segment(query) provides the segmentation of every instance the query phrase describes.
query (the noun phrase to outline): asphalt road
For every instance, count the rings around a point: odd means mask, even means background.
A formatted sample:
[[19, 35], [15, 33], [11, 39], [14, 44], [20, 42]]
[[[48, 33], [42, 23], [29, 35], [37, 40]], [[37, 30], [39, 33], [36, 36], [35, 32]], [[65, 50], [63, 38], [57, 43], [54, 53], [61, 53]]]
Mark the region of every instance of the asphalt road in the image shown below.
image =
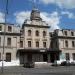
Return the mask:
[[0, 67], [0, 75], [71, 75], [75, 75], [75, 66], [66, 66], [68, 67], [64, 66], [66, 67], [57, 67], [43, 68], [31, 68], [17, 67], [4, 67], [4, 73], [2, 74], [2, 71]]

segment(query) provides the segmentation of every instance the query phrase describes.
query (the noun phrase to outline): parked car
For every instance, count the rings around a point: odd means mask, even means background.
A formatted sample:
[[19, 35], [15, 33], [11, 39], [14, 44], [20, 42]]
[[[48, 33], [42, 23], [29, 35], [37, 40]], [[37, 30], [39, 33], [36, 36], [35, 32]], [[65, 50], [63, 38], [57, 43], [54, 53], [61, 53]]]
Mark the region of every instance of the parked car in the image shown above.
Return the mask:
[[70, 64], [71, 66], [75, 66], [75, 62], [71, 62]]
[[28, 68], [34, 68], [34, 63], [32, 62], [27, 62], [25, 63], [24, 63], [23, 67]]
[[52, 62], [52, 66], [75, 66], [75, 61], [62, 60], [56, 60], [53, 64]]
[[63, 61], [62, 63], [61, 61], [61, 66], [70, 66], [70, 62], [68, 61]]

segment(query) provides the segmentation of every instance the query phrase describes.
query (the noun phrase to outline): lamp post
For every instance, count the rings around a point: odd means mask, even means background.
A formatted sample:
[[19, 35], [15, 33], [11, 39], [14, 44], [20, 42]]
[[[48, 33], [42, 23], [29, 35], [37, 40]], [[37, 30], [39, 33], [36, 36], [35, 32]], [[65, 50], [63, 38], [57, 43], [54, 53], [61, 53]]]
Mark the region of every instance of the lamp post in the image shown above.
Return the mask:
[[2, 59], [2, 73], [4, 73], [4, 55], [5, 45], [5, 41], [6, 29], [7, 20], [6, 20], [8, 12], [8, 0], [6, 0], [6, 4], [5, 13], [5, 20], [4, 31], [4, 35], [3, 42], [3, 46]]

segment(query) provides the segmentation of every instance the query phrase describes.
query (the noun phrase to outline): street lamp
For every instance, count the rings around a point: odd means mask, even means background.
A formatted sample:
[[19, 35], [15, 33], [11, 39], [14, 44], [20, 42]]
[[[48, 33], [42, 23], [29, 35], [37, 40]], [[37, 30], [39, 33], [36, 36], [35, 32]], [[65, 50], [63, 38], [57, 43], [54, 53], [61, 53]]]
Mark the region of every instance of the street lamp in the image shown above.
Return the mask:
[[5, 20], [4, 31], [4, 35], [3, 42], [3, 46], [2, 59], [2, 73], [4, 73], [4, 55], [5, 45], [5, 41], [6, 29], [7, 20], [6, 20], [8, 12], [8, 0], [6, 0], [6, 4], [5, 15]]

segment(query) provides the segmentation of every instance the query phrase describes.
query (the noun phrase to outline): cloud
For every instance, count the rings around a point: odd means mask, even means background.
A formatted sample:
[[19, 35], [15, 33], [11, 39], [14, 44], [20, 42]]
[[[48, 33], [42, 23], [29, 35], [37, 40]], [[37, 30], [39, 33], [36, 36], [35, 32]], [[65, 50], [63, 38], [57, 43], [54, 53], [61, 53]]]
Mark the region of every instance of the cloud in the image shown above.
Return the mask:
[[66, 11], [62, 11], [61, 14], [63, 15], [67, 15], [69, 17], [67, 18], [74, 19], [75, 17], [75, 16], [72, 12]]
[[0, 23], [3, 23], [5, 21], [4, 18], [4, 13], [0, 12]]
[[18, 12], [14, 14], [16, 18], [16, 23], [22, 25], [24, 21], [25, 20], [30, 18], [30, 11], [21, 11], [23, 12]]
[[68, 9], [75, 8], [75, 0], [65, 0], [67, 1], [63, 0], [39, 0], [40, 2], [46, 4], [50, 4], [51, 3], [56, 4], [61, 8], [67, 8]]
[[42, 12], [41, 15], [42, 19], [48, 23], [48, 25], [52, 26], [51, 27], [50, 30], [53, 31], [55, 29], [60, 29], [59, 25], [60, 21], [60, 18], [57, 12], [56, 11], [52, 13], [51, 14], [46, 12]]
[[[40, 14], [42, 19], [44, 19], [42, 20], [47, 22], [45, 23], [49, 23], [47, 24], [51, 26], [51, 30], [50, 28], [51, 31], [55, 29], [59, 29], [61, 27], [58, 26], [60, 21], [60, 18], [57, 12], [54, 12], [50, 14], [50, 13], [45, 12], [41, 12], [41, 14]], [[15, 13], [16, 18], [16, 22], [21, 25], [23, 24], [24, 20], [29, 19], [30, 19], [30, 11], [20, 11], [22, 12]]]

